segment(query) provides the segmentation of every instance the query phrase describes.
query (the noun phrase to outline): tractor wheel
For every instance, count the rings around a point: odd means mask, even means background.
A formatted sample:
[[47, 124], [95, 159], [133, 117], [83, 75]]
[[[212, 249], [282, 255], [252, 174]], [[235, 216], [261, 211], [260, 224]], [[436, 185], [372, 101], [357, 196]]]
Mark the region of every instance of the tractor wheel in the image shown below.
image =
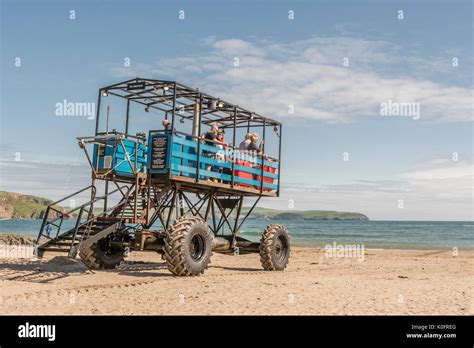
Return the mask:
[[284, 270], [288, 264], [290, 252], [290, 243], [288, 231], [285, 226], [278, 224], [268, 225], [263, 233], [260, 242], [260, 260], [264, 269], [272, 271], [277, 270]]
[[110, 242], [113, 237], [114, 236], [110, 236], [100, 240], [96, 243], [87, 248], [83, 249], [80, 253], [80, 257], [82, 261], [88, 268], [93, 269], [113, 269], [117, 267], [124, 259], [126, 252], [127, 251], [123, 248], [111, 245]]
[[178, 276], [194, 276], [203, 273], [208, 266], [212, 253], [212, 244], [213, 236], [205, 221], [197, 217], [187, 217], [183, 216], [175, 221], [173, 225], [168, 232], [165, 241], [164, 255], [169, 271]]

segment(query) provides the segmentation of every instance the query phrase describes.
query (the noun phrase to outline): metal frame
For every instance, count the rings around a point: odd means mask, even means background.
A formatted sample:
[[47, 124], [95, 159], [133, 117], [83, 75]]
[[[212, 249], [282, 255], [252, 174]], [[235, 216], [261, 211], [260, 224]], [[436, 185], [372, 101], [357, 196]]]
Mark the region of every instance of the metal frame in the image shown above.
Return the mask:
[[[92, 168], [92, 182], [90, 186], [63, 199], [62, 201], [90, 189], [91, 200], [66, 214], [79, 211], [74, 228], [60, 234], [61, 225], [66, 213], [61, 213], [58, 219], [49, 219], [49, 213], [55, 210], [54, 203], [48, 207], [38, 238], [45, 237], [44, 230], [46, 225], [54, 224], [56, 220], [60, 220], [56, 236], [41, 246], [45, 251], [52, 242], [72, 239], [70, 246], [70, 256], [75, 256], [78, 247], [74, 243], [80, 232], [82, 240], [88, 236], [93, 222], [100, 218], [109, 222], [108, 228], [116, 224], [136, 224], [135, 231], [147, 231], [156, 223], [160, 223], [165, 234], [174, 219], [189, 213], [209, 221], [209, 227], [216, 237], [225, 238], [229, 245], [227, 252], [241, 245], [252, 251], [258, 250], [255, 244], [237, 236], [241, 227], [263, 196], [270, 196], [263, 189], [265, 159], [271, 158], [265, 155], [266, 127], [273, 127], [278, 137], [278, 158], [271, 159], [278, 162], [278, 187], [273, 196], [279, 196], [280, 192], [282, 124], [275, 120], [265, 117], [223, 100], [176, 82], [163, 80], [145, 79], [139, 77], [104, 87], [99, 90], [94, 137], [78, 137], [79, 145], [85, 151], [87, 159]], [[260, 178], [261, 182], [259, 190], [246, 190], [235, 185], [233, 160], [231, 180], [229, 184], [203, 184], [200, 179], [199, 166], [201, 153], [200, 144], [204, 140], [201, 136], [202, 125], [209, 125], [217, 121], [221, 128], [233, 130], [232, 148], [237, 150], [236, 137], [236, 129], [262, 127], [263, 154], [259, 155], [262, 161]], [[153, 109], [163, 113], [165, 119], [171, 116], [171, 127], [168, 131], [172, 137], [176, 134], [183, 134], [197, 140], [197, 159], [196, 178], [176, 178], [171, 169], [168, 174], [158, 179], [152, 177], [150, 173], [140, 173], [136, 169], [138, 144], [143, 143], [146, 139], [128, 134], [130, 121], [130, 108], [131, 102], [142, 105], [148, 110]], [[127, 178], [115, 176], [112, 167], [107, 173], [98, 173], [86, 148], [86, 144], [99, 144], [106, 145], [112, 137], [122, 148], [127, 158], [114, 166], [117, 167], [126, 160], [133, 171], [133, 177]], [[124, 129], [125, 133], [113, 132], [99, 133], [101, 102], [104, 95], [116, 96], [127, 100]], [[175, 129], [176, 118], [194, 119], [195, 103], [199, 103], [199, 121], [197, 135], [186, 134]], [[133, 166], [123, 143], [124, 139], [135, 141], [135, 163]], [[96, 198], [95, 179], [105, 180], [105, 194]], [[112, 194], [117, 192], [121, 193], [121, 199], [109, 208], [108, 201]], [[243, 206], [245, 197], [253, 197], [255, 201], [244, 215]], [[103, 213], [93, 214], [94, 204], [103, 200]], [[109, 181], [113, 182], [117, 188], [109, 193]], [[142, 86], [139, 90], [133, 89], [131, 85]], [[166, 130], [149, 131], [149, 133], [163, 132]], [[83, 213], [87, 213], [87, 219], [82, 219]], [[225, 235], [227, 228], [231, 234]], [[125, 187], [118, 184], [125, 183]]]
[[[233, 130], [233, 138], [232, 145], [233, 149], [238, 149], [235, 137], [237, 128], [246, 128], [248, 133], [250, 128], [261, 127], [263, 131], [262, 141], [265, 147], [266, 139], [266, 127], [273, 127], [278, 130], [277, 135], [279, 139], [278, 150], [278, 157], [272, 159], [281, 163], [281, 134], [282, 124], [274, 119], [260, 115], [221, 99], [174, 81], [147, 79], [138, 77], [104, 87], [99, 90], [95, 135], [99, 135], [100, 113], [100, 106], [103, 95], [110, 95], [126, 99], [127, 103], [125, 122], [125, 135], [129, 131], [130, 101], [144, 106], [146, 110], [153, 109], [163, 113], [166, 119], [171, 114], [171, 135], [176, 134], [176, 117], [191, 120], [194, 116], [194, 105], [199, 99], [200, 109], [199, 135], [201, 133], [201, 126], [219, 122], [220, 128]], [[145, 84], [143, 90], [138, 91], [129, 89], [130, 84], [140, 84]], [[278, 188], [277, 197], [281, 193]], [[234, 183], [232, 179], [232, 188]]]

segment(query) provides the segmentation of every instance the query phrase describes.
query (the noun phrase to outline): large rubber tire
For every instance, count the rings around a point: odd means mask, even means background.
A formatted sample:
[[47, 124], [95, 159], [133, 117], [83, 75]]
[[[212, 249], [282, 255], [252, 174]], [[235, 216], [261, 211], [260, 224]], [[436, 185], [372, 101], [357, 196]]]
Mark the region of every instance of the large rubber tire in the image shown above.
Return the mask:
[[212, 255], [212, 244], [213, 236], [206, 222], [198, 217], [189, 217], [183, 216], [175, 221], [165, 239], [164, 257], [170, 272], [178, 276], [195, 276], [203, 273], [208, 266]]
[[124, 259], [126, 253], [125, 249], [112, 249], [108, 247], [107, 239], [99, 240], [99, 241], [91, 246], [82, 250], [79, 254], [82, 261], [88, 268], [97, 270], [102, 269], [115, 269]]
[[290, 254], [290, 241], [288, 231], [285, 226], [278, 224], [273, 224], [267, 226], [262, 235], [260, 242], [260, 260], [262, 265], [265, 270], [274, 271], [280, 271], [285, 269], [288, 263]]

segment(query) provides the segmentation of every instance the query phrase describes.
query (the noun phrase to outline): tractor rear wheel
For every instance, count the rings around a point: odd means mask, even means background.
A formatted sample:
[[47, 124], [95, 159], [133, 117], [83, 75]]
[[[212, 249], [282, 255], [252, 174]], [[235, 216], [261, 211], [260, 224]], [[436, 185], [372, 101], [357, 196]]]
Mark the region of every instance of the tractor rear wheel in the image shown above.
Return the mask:
[[115, 236], [111, 235], [100, 240], [96, 243], [80, 251], [80, 257], [82, 261], [88, 268], [93, 269], [113, 269], [117, 267], [124, 259], [126, 252], [125, 248], [110, 244], [114, 237]]
[[267, 226], [262, 235], [260, 242], [260, 260], [262, 265], [265, 270], [284, 270], [288, 264], [290, 252], [290, 241], [288, 231], [285, 226], [278, 224], [274, 224]]
[[212, 244], [213, 236], [206, 222], [200, 218], [196, 217], [188, 217], [184, 216], [176, 220], [168, 232], [165, 241], [164, 255], [169, 271], [178, 276], [195, 276], [201, 274], [208, 267], [212, 253]]

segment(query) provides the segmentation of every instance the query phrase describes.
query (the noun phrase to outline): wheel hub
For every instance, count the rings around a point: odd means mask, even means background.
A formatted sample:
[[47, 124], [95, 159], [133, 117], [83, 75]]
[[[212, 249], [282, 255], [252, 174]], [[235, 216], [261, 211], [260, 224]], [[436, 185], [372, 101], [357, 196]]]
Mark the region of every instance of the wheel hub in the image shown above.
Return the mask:
[[203, 239], [202, 236], [198, 235], [194, 235], [191, 240], [191, 245], [190, 249], [191, 255], [192, 258], [197, 261], [201, 259], [204, 253], [205, 249], [205, 244]]

